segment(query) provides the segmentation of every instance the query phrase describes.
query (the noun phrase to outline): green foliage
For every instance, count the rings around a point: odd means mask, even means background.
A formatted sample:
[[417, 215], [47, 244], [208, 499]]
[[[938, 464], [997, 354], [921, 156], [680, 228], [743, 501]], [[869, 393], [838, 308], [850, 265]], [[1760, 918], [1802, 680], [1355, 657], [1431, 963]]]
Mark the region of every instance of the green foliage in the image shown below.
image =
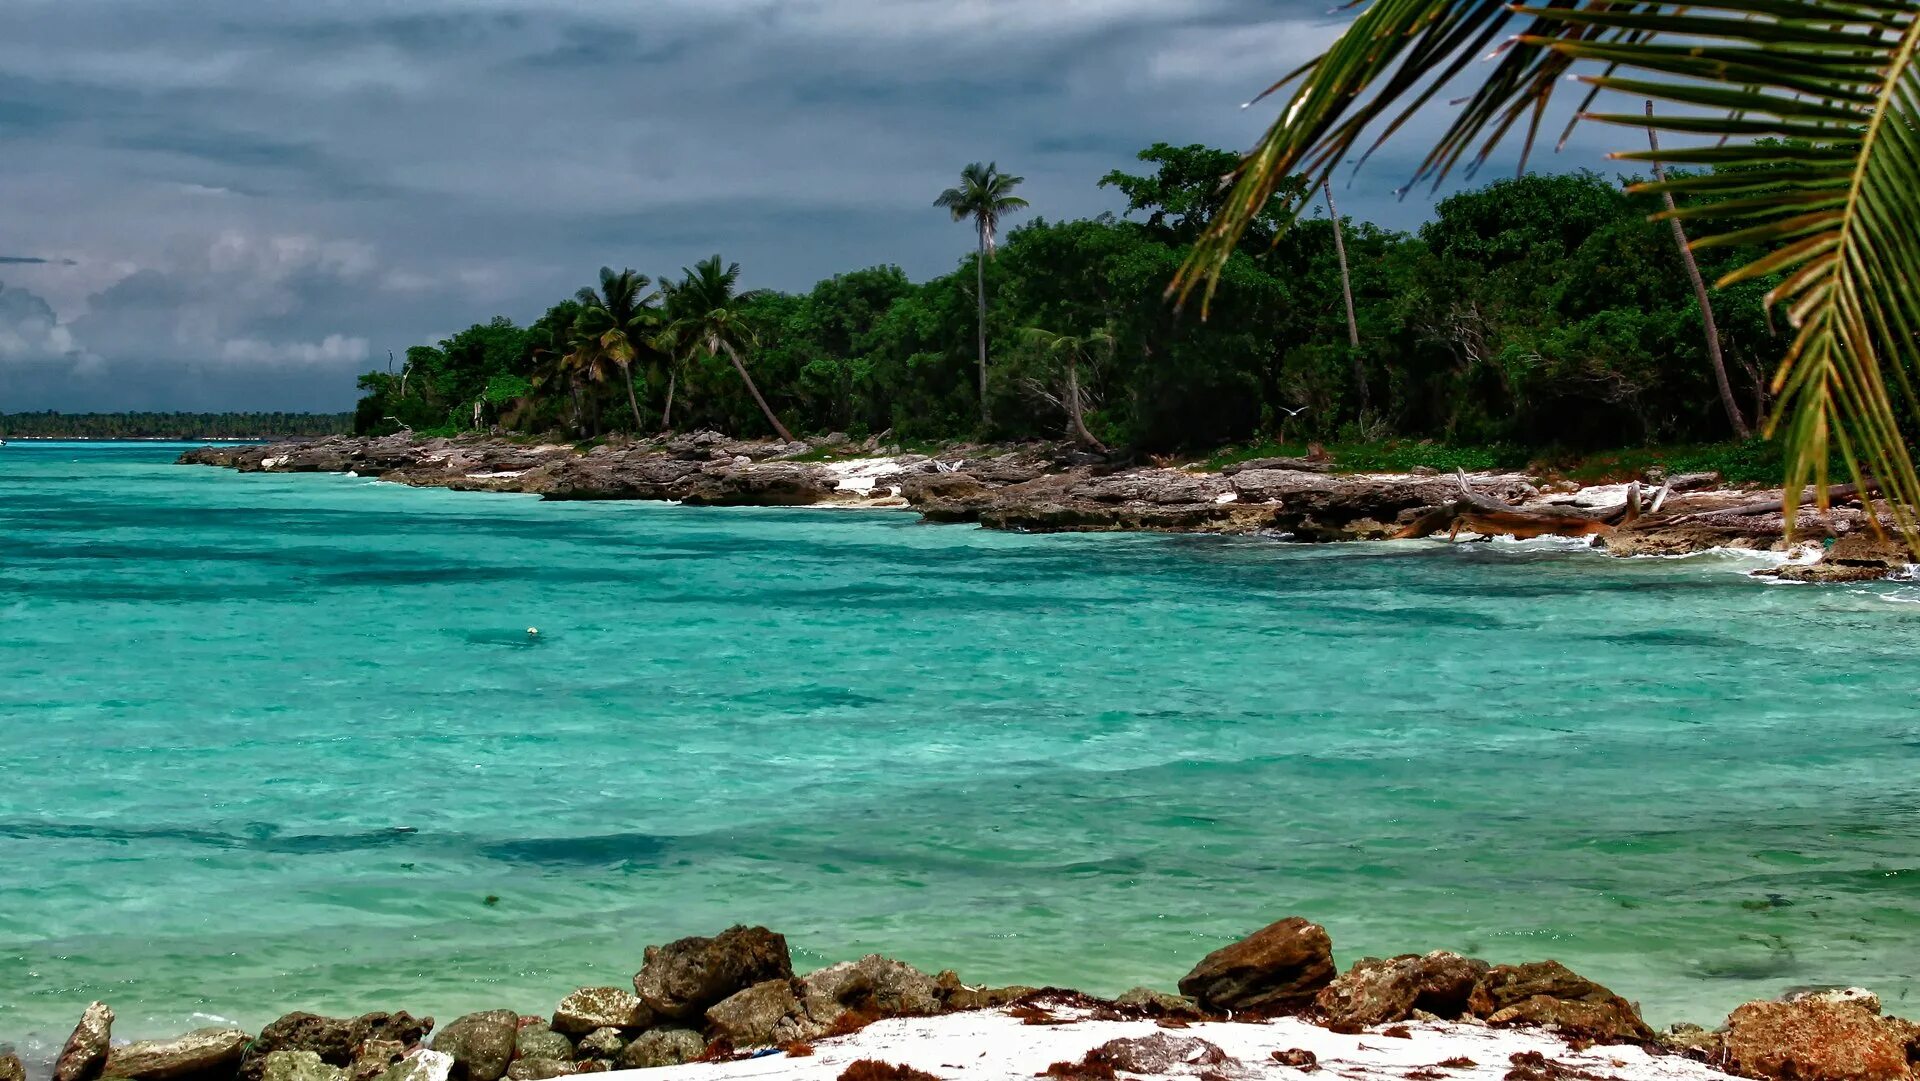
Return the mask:
[[352, 414], [134, 412], [69, 414], [48, 412], [0, 414], [0, 437], [63, 439], [136, 439], [181, 440], [310, 437], [344, 434], [352, 428]]

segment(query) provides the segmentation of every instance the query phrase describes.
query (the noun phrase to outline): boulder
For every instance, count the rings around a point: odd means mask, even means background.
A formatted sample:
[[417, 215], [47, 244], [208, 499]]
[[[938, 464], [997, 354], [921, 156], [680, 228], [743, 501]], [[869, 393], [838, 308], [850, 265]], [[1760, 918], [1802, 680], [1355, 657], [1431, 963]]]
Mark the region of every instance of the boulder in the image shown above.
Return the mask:
[[519, 1016], [511, 1010], [496, 1010], [467, 1014], [450, 1023], [434, 1036], [433, 1050], [452, 1056], [452, 1081], [500, 1081], [514, 1057], [519, 1025]]
[[1469, 1012], [1496, 1025], [1554, 1025], [1566, 1034], [1600, 1042], [1652, 1043], [1656, 1035], [1640, 1017], [1636, 1007], [1603, 986], [1581, 977], [1556, 961], [1548, 961], [1515, 966], [1495, 966], [1482, 975], [1468, 999]]
[[609, 1061], [616, 1061], [628, 1042], [619, 1029], [604, 1026], [580, 1038], [574, 1057], [582, 1059], [591, 1058]]
[[547, 1081], [552, 1078], [570, 1076], [580, 1071], [573, 1061], [547, 1058], [521, 1058], [511, 1063], [506, 1076], [511, 1081]]
[[664, 946], [647, 946], [643, 966], [633, 979], [636, 994], [655, 1014], [668, 1019], [685, 1021], [702, 1017], [707, 1009], [741, 991], [770, 980], [790, 980], [793, 974], [785, 937], [761, 927], [736, 926], [713, 938], [688, 937]]
[[1271, 1014], [1294, 1012], [1310, 1006], [1318, 992], [1332, 982], [1335, 974], [1330, 938], [1324, 928], [1301, 917], [1290, 917], [1260, 930], [1244, 940], [1212, 952], [1179, 982], [1179, 990], [1208, 1011]]
[[51, 1081], [90, 1081], [101, 1076], [111, 1048], [111, 1028], [114, 1018], [113, 1011], [103, 1003], [93, 1002], [83, 1012], [83, 1016], [66, 1042], [56, 1061]]
[[25, 1070], [23, 1062], [16, 1054], [9, 1050], [0, 1054], [0, 1081], [25, 1081]]
[[1235, 1066], [1239, 1063], [1216, 1045], [1197, 1037], [1174, 1036], [1163, 1031], [1144, 1037], [1113, 1040], [1099, 1046], [1086, 1056], [1087, 1062], [1101, 1062], [1116, 1070], [1159, 1077], [1163, 1076], [1205, 1072], [1219, 1074], [1210, 1067]]
[[622, 1053], [618, 1065], [623, 1069], [643, 1069], [678, 1065], [696, 1060], [706, 1053], [707, 1042], [698, 1032], [684, 1028], [667, 1028], [648, 1031], [630, 1042]]
[[303, 1012], [288, 1013], [266, 1026], [248, 1048], [241, 1063], [240, 1074], [243, 1081], [261, 1081], [266, 1056], [276, 1051], [311, 1051], [328, 1065], [346, 1067], [354, 1064], [362, 1045], [371, 1040], [399, 1042], [404, 1049], [420, 1042], [433, 1027], [433, 1018], [416, 1018], [403, 1010], [397, 1013], [375, 1012], [351, 1018], [334, 1018]]
[[770, 1046], [812, 1038], [825, 1032], [826, 1026], [806, 1016], [792, 980], [776, 979], [763, 982], [733, 995], [707, 1010], [705, 1016], [708, 1035], [738, 1048]]
[[1252, 503], [1283, 501], [1312, 493], [1333, 492], [1344, 482], [1320, 473], [1286, 469], [1253, 468], [1236, 472], [1230, 477], [1231, 488], [1242, 501]]
[[962, 985], [947, 991], [945, 998], [945, 1009], [951, 1012], [961, 1012], [1002, 1008], [1038, 993], [1039, 988], [1023, 985], [1014, 985], [1002, 987], [971, 987]]
[[408, 1046], [398, 1040], [384, 1039], [369, 1039], [360, 1046], [347, 1070], [348, 1081], [374, 1081], [406, 1056]]
[[1907, 1055], [1908, 1033], [1905, 1027], [1853, 1003], [1811, 999], [1792, 1002], [1754, 1002], [1739, 1007], [1729, 1016], [1723, 1043], [1727, 1069], [1749, 1077], [1790, 1081], [1907, 1081], [1909, 1074]]
[[378, 1081], [449, 1081], [456, 1062], [450, 1054], [423, 1048], [411, 1052], [381, 1075]]
[[909, 965], [876, 954], [816, 971], [804, 978], [803, 1004], [807, 1015], [821, 1025], [830, 1025], [848, 1009], [869, 1010], [883, 1017], [928, 1016], [941, 1012], [943, 1007], [942, 989], [937, 981]]
[[565, 1035], [555, 1031], [544, 1022], [534, 1022], [520, 1026], [515, 1041], [515, 1058], [520, 1059], [555, 1059], [570, 1062], [574, 1057], [574, 1043]]
[[1857, 987], [1812, 987], [1792, 990], [1782, 996], [1782, 1001], [1791, 1003], [1808, 1001], [1832, 1004], [1846, 1004], [1856, 1006], [1874, 1014], [1881, 1014], [1882, 1004], [1878, 996], [1872, 991]]
[[828, 471], [813, 465], [794, 463], [764, 463], [721, 469], [709, 467], [680, 498], [690, 506], [805, 506], [825, 500], [837, 487], [837, 479]]
[[1404, 955], [1390, 959], [1363, 959], [1317, 994], [1316, 1005], [1329, 1021], [1344, 1026], [1366, 1027], [1411, 1019], [1416, 1009], [1445, 1019], [1457, 1019], [1467, 1012], [1470, 995], [1488, 967], [1487, 963], [1442, 950], [1424, 955]]
[[1718, 1057], [1721, 1045], [1721, 1036], [1696, 1024], [1676, 1023], [1658, 1035], [1657, 1041], [1660, 1046], [1671, 1052], [1686, 1055], [1702, 1061], [1713, 1061]]
[[1145, 987], [1135, 987], [1124, 993], [1115, 1000], [1115, 1004], [1125, 1008], [1139, 1010], [1151, 1016], [1197, 1020], [1202, 1019], [1207, 1015], [1193, 1000]]
[[261, 1073], [262, 1081], [345, 1081], [348, 1073], [344, 1068], [326, 1064], [316, 1052], [295, 1050], [291, 1051], [274, 1051], [264, 1056]]
[[137, 1081], [159, 1081], [225, 1074], [230, 1077], [237, 1071], [244, 1051], [251, 1039], [248, 1033], [236, 1029], [204, 1028], [173, 1039], [143, 1041], [112, 1049], [103, 1076], [133, 1079]]
[[554, 1031], [574, 1035], [582, 1035], [601, 1028], [636, 1029], [648, 1027], [652, 1021], [652, 1011], [632, 992], [621, 987], [583, 988], [570, 994], [561, 1001], [553, 1015], [551, 1027]]

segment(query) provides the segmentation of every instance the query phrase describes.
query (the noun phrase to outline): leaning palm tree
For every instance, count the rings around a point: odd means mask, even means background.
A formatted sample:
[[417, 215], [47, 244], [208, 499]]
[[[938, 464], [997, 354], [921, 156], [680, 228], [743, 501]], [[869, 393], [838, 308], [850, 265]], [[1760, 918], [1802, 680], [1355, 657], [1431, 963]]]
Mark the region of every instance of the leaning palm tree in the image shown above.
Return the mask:
[[753, 380], [740, 355], [740, 347], [754, 344], [755, 336], [744, 315], [743, 304], [754, 294], [735, 292], [741, 268], [738, 263], [724, 264], [718, 254], [683, 270], [683, 280], [666, 286], [668, 306], [681, 315], [674, 323], [677, 337], [696, 346], [716, 358], [724, 352], [772, 427], [784, 442], [794, 442], [794, 437], [776, 416]]
[[[1782, 304], [1796, 333], [1771, 383], [1778, 400], [1766, 431], [1784, 434], [1790, 502], [1811, 485], [1823, 510], [1828, 502], [1829, 462], [1837, 456], [1860, 489], [1880, 486], [1903, 533], [1920, 546], [1920, 479], [1899, 422], [1895, 400], [1920, 413], [1911, 372], [1920, 362], [1920, 109], [1920, 1], [1897, 0], [1566, 0], [1516, 7], [1503, 0], [1371, 0], [1326, 52], [1278, 81], [1266, 93], [1284, 93], [1284, 110], [1235, 171], [1232, 192], [1175, 285], [1184, 296], [1204, 279], [1210, 292], [1236, 241], [1277, 191], [1296, 216], [1303, 199], [1282, 182], [1300, 173], [1319, 184], [1368, 137], [1375, 148], [1491, 51], [1492, 61], [1412, 178], [1438, 182], [1463, 161], [1482, 162], [1517, 126], [1523, 130], [1522, 169], [1553, 95], [1577, 68], [1588, 87], [1576, 118], [1631, 127], [1640, 139], [1648, 127], [1687, 137], [1656, 148], [1617, 153], [1615, 158], [1709, 170], [1635, 185], [1637, 192], [1690, 196], [1657, 218], [1719, 223], [1691, 235], [1690, 248], [1762, 249], [1717, 284], [1773, 279], [1767, 305]], [[1655, 98], [1680, 108], [1650, 118], [1636, 110], [1591, 111], [1601, 93]]]
[[615, 367], [622, 376], [637, 432], [643, 424], [632, 375], [633, 365], [647, 346], [649, 336], [657, 324], [658, 314], [651, 306], [654, 295], [646, 292], [652, 280], [630, 269], [615, 272], [608, 266], [599, 271], [600, 288], [584, 287], [575, 295], [582, 308], [576, 326], [587, 350]]
[[1064, 386], [1058, 402], [1068, 418], [1069, 431], [1075, 440], [1087, 448], [1103, 454], [1109, 449], [1089, 431], [1084, 421], [1084, 394], [1079, 378], [1080, 364], [1088, 359], [1096, 348], [1111, 354], [1116, 339], [1111, 332], [1103, 330], [1077, 336], [1049, 331], [1043, 328], [1033, 327], [1024, 329], [1023, 336], [1034, 349], [1044, 356], [1057, 359], [1062, 367]]
[[979, 395], [983, 427], [990, 424], [990, 407], [988, 395], [987, 304], [984, 276], [985, 261], [993, 256], [999, 222], [1002, 216], [1027, 207], [1028, 201], [1012, 194], [1024, 178], [1000, 173], [996, 163], [973, 163], [963, 169], [959, 186], [947, 189], [935, 201], [935, 206], [948, 209], [954, 222], [973, 220], [977, 231], [976, 276], [978, 364]]

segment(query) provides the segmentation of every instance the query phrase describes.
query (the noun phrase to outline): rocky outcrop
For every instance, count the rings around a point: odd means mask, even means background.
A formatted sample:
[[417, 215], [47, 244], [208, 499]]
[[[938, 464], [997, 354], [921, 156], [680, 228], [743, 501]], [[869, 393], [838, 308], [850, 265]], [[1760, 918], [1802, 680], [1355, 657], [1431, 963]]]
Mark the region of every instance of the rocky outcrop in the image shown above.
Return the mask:
[[1749, 1077], [1781, 1081], [1907, 1081], [1909, 1074], [1908, 1049], [1914, 1038], [1914, 1026], [1885, 1017], [1855, 1002], [1815, 997], [1792, 1002], [1761, 1002], [1742, 1005], [1730, 1015], [1723, 1037], [1723, 1055], [1727, 1068]]
[[761, 927], [736, 926], [714, 937], [690, 937], [662, 946], [647, 946], [643, 966], [633, 979], [636, 994], [658, 1017], [683, 1021], [700, 1019], [706, 1010], [740, 991], [771, 980], [790, 980], [794, 977], [785, 937]]
[[315, 1051], [274, 1051], [262, 1057], [261, 1081], [346, 1081], [347, 1072], [346, 1068], [326, 1064]]
[[1389, 959], [1363, 959], [1317, 994], [1316, 1006], [1329, 1022], [1340, 1027], [1367, 1027], [1411, 1019], [1417, 1011], [1448, 1019], [1457, 1019], [1469, 1012], [1469, 999], [1482, 976], [1490, 969], [1485, 962], [1442, 951], [1421, 955], [1405, 955]]
[[64, 1045], [56, 1061], [51, 1081], [94, 1081], [104, 1070], [111, 1047], [111, 1029], [114, 1019], [114, 1012], [103, 1003], [95, 1001], [85, 1008], [81, 1019]]
[[580, 989], [568, 995], [559, 1003], [552, 1017], [551, 1025], [552, 1031], [578, 1036], [603, 1028], [636, 1029], [648, 1027], [652, 1021], [652, 1011], [632, 992], [622, 988], [606, 987]]
[[109, 1056], [104, 1075], [109, 1078], [126, 1078], [132, 1081], [174, 1081], [180, 1079], [232, 1077], [251, 1038], [246, 1032], [237, 1029], [205, 1028], [168, 1040], [141, 1041], [114, 1049]]
[[1883, 580], [1904, 572], [1916, 559], [1914, 552], [1892, 537], [1877, 537], [1865, 531], [1845, 534], [1834, 540], [1818, 561], [1810, 564], [1792, 564], [1756, 573], [1786, 581], [1837, 584]]
[[629, 1043], [622, 1053], [618, 1066], [623, 1069], [643, 1069], [678, 1065], [699, 1059], [707, 1051], [707, 1042], [698, 1032], [684, 1028], [661, 1028], [646, 1032]]
[[1503, 965], [1491, 968], [1477, 981], [1467, 1002], [1470, 1012], [1494, 1025], [1552, 1026], [1567, 1035], [1601, 1043], [1654, 1043], [1657, 1037], [1632, 1004], [1601, 985], [1580, 976], [1554, 960], [1515, 966]]
[[513, 1010], [494, 1010], [465, 1015], [448, 1024], [433, 1039], [433, 1050], [452, 1056], [452, 1081], [497, 1081], [504, 1076], [514, 1056], [520, 1019]]
[[766, 981], [732, 995], [707, 1010], [704, 1017], [708, 1036], [740, 1049], [778, 1045], [797, 1040], [810, 1039], [824, 1032], [826, 1027], [808, 1018], [794, 989], [794, 980], [775, 979]]
[[1319, 991], [1331, 983], [1335, 975], [1330, 939], [1325, 929], [1301, 917], [1290, 917], [1260, 930], [1244, 940], [1212, 952], [1179, 982], [1179, 990], [1209, 1011], [1269, 1015], [1296, 1012], [1311, 1005]]
[[1207, 1015], [1192, 999], [1170, 994], [1146, 987], [1135, 987], [1120, 995], [1115, 1001], [1115, 1005], [1131, 1010], [1137, 1010], [1149, 1016], [1190, 1020], [1201, 1020]]
[[808, 1017], [824, 1026], [830, 1025], [851, 1008], [882, 1017], [927, 1016], [941, 1012], [947, 1005], [939, 982], [909, 965], [877, 955], [869, 955], [857, 961], [840, 963], [809, 974], [803, 981], [803, 1006]]
[[433, 1018], [417, 1018], [404, 1011], [396, 1013], [374, 1012], [351, 1018], [333, 1018], [305, 1012], [289, 1013], [268, 1024], [249, 1046], [242, 1061], [240, 1075], [243, 1081], [260, 1081], [267, 1056], [277, 1051], [305, 1051], [314, 1053], [329, 1066], [347, 1067], [353, 1064], [367, 1041], [393, 1041], [404, 1049], [420, 1042], [433, 1028]]

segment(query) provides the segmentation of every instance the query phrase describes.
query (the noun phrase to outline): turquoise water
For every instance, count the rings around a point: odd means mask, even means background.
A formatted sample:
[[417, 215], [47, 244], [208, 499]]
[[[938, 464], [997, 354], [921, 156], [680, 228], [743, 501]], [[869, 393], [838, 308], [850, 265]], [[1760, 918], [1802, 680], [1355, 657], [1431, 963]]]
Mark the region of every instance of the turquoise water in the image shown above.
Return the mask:
[[1344, 963], [1365, 954], [1448, 947], [1503, 961], [1555, 957], [1641, 1001], [1655, 1021], [1712, 1020], [1739, 1001], [1807, 983], [1868, 983], [1898, 1006], [1914, 987], [1920, 884], [1918, 605], [1911, 586], [1822, 590], [1757, 584], [1727, 557], [1631, 561], [1514, 546], [1290, 546], [1250, 539], [1002, 535], [884, 512], [693, 509], [420, 491], [339, 476], [251, 476], [169, 465], [178, 447], [13, 445], [0, 455], [0, 1041], [56, 1043], [92, 997], [116, 1006], [123, 1036], [182, 1030], [215, 1015], [257, 1025], [287, 1010], [545, 1008], [574, 986], [628, 979], [644, 945], [748, 920], [783, 929], [806, 966], [878, 950], [978, 981], [1170, 986], [1201, 954], [1270, 920], [1298, 912], [1328, 925]]

